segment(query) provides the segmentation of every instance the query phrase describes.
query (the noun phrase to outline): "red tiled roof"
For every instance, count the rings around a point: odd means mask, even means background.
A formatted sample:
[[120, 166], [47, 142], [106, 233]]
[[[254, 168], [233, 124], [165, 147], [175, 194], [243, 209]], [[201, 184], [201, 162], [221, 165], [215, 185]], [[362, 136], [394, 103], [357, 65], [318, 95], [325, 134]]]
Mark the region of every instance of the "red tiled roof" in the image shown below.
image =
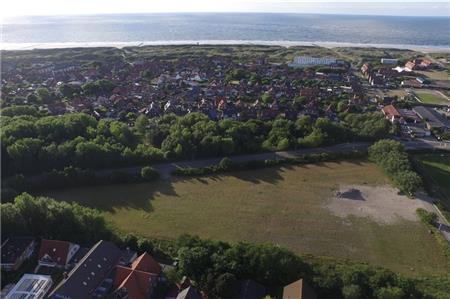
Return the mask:
[[156, 279], [155, 274], [150, 273], [132, 269], [120, 266], [117, 266], [117, 270], [115, 279], [114, 284], [115, 291], [125, 288], [128, 295], [130, 299], [135, 299], [148, 298], [150, 294], [152, 287], [152, 280]]
[[153, 281], [162, 270], [160, 265], [148, 254], [144, 253], [135, 260], [130, 267], [117, 266], [114, 282], [114, 288], [116, 292], [124, 288], [125, 288], [130, 299], [134, 299], [147, 298], [151, 290]]
[[138, 270], [151, 273], [158, 274], [162, 271], [161, 267], [158, 262], [156, 262], [152, 256], [147, 253], [144, 253], [140, 256], [132, 263], [131, 268], [134, 270]]
[[59, 265], [66, 265], [67, 261], [68, 254], [70, 246], [70, 242], [65, 241], [53, 240], [42, 239], [38, 256], [39, 260], [43, 258], [46, 254], [55, 262]]
[[382, 110], [385, 115], [391, 118], [392, 117], [399, 117], [401, 116], [397, 109], [392, 105], [388, 105], [384, 107], [383, 106]]

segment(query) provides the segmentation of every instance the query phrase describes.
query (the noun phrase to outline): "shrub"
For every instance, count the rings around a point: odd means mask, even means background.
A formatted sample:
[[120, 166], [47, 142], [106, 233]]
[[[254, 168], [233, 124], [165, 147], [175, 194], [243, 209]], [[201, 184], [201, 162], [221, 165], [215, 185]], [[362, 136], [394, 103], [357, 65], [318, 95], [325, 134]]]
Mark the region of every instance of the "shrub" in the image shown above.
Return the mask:
[[429, 212], [426, 210], [422, 208], [418, 208], [416, 211], [416, 212], [419, 217], [423, 222], [434, 226], [435, 224], [436, 226], [437, 218], [437, 214], [433, 212]]
[[219, 169], [224, 170], [228, 170], [232, 168], [233, 164], [233, 163], [230, 158], [226, 157], [225, 157], [223, 158], [222, 158], [218, 165]]
[[141, 174], [141, 178], [147, 181], [152, 181], [158, 179], [160, 175], [159, 174], [155, 169], [149, 166], [147, 166], [142, 168], [140, 174]]

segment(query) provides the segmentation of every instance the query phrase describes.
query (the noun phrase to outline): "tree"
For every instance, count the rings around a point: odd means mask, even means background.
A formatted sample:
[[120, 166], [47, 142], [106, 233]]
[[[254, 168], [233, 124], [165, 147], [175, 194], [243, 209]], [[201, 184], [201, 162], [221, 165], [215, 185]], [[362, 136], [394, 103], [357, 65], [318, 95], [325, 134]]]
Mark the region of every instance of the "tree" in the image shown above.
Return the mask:
[[41, 87], [43, 88], [38, 88], [36, 91], [37, 94], [39, 99], [43, 102], [48, 102], [50, 100], [51, 96], [49, 90], [46, 88], [45, 88]]
[[406, 193], [411, 196], [413, 195], [416, 190], [422, 186], [422, 180], [418, 174], [410, 170], [406, 170], [408, 171], [402, 171], [398, 172], [394, 178], [394, 181], [401, 191], [405, 192]]
[[135, 121], [135, 127], [137, 132], [142, 136], [144, 135], [149, 125], [149, 121], [147, 117], [143, 114], [142, 114], [138, 116]]
[[370, 160], [376, 163], [383, 168], [383, 169], [391, 178], [396, 186], [402, 191], [412, 196], [417, 189], [422, 185], [422, 181], [419, 175], [413, 171], [406, 153], [402, 144], [396, 141], [390, 140], [380, 140], [370, 147], [368, 151]]
[[378, 299], [400, 299], [405, 298], [405, 293], [401, 288], [397, 287], [391, 287], [384, 287], [377, 290], [375, 290], [375, 297]]
[[132, 132], [126, 124], [122, 122], [114, 121], [110, 123], [110, 131], [111, 135], [115, 137], [117, 141], [123, 144], [124, 145], [130, 145], [134, 143], [134, 136]]
[[3, 236], [7, 237], [24, 235], [56, 239], [65, 239], [70, 235], [70, 241], [82, 243], [91, 242], [96, 242], [101, 239], [112, 239], [112, 233], [107, 227], [106, 223], [98, 211], [78, 205], [74, 203], [58, 202], [52, 199], [43, 197], [34, 197], [26, 193], [23, 193], [15, 198], [14, 203], [1, 204], [2, 232]]
[[373, 162], [377, 163], [379, 162], [390, 153], [393, 152], [404, 152], [404, 148], [402, 144], [400, 142], [393, 140], [381, 140], [370, 146], [368, 151], [369, 157], [369, 159]]
[[269, 104], [273, 102], [272, 96], [268, 93], [264, 93], [261, 97], [261, 101], [266, 104]]
[[73, 98], [74, 94], [79, 93], [81, 92], [81, 88], [78, 86], [65, 83], [64, 83], [59, 86], [59, 92], [65, 97], [69, 98]]
[[316, 147], [322, 145], [325, 141], [327, 137], [325, 133], [321, 130], [317, 128], [314, 128], [312, 132], [307, 136], [303, 138], [299, 138], [298, 143], [300, 146], [305, 147]]
[[38, 112], [36, 108], [31, 106], [18, 105], [15, 105], [1, 109], [1, 115], [4, 116], [15, 116], [24, 115], [37, 116]]
[[343, 287], [342, 292], [344, 298], [347, 299], [356, 299], [363, 298], [363, 294], [361, 289], [360, 286], [353, 284], [349, 285], [347, 285]]
[[285, 138], [281, 139], [278, 143], [276, 148], [278, 151], [282, 151], [286, 150], [290, 147], [290, 143], [288, 138]]
[[20, 139], [13, 144], [7, 147], [7, 152], [9, 156], [13, 162], [13, 169], [25, 172], [32, 172], [35, 170], [39, 169], [39, 165], [35, 162], [39, 161], [39, 154], [40, 154], [43, 142], [39, 139], [33, 138], [23, 138], [25, 139]]

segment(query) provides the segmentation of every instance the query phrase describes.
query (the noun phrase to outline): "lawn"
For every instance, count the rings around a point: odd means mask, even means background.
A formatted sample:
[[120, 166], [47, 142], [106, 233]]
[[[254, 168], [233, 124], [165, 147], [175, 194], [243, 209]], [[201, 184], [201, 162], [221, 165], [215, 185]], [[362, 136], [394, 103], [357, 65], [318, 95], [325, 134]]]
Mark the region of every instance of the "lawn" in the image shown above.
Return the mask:
[[426, 179], [428, 179], [433, 186], [436, 190], [439, 197], [440, 196], [446, 206], [450, 208], [450, 154], [435, 153], [433, 154], [425, 154], [416, 156], [423, 166], [422, 171]]
[[415, 91], [416, 94], [419, 98], [421, 102], [431, 104], [450, 104], [450, 101], [449, 101], [442, 96], [432, 91]]
[[420, 74], [427, 78], [431, 79], [432, 80], [450, 80], [450, 76], [448, 72], [444, 71], [437, 71], [433, 70], [435, 71], [415, 71], [415, 72]]
[[370, 219], [353, 216], [342, 218], [336, 216], [324, 207], [339, 185], [353, 184], [371, 186], [384, 185], [388, 182], [382, 173], [375, 165], [362, 161], [327, 163], [294, 167], [270, 168], [232, 173], [218, 176], [140, 184], [106, 186], [53, 191], [45, 194], [60, 200], [73, 201], [100, 209], [108, 220], [114, 223], [121, 230], [151, 237], [174, 238], [183, 233], [197, 234], [202, 237], [228, 241], [269, 242], [282, 245], [298, 253], [306, 253], [365, 261], [410, 275], [449, 273], [450, 268], [438, 245], [422, 224], [417, 221], [401, 220], [393, 224], [380, 224]]

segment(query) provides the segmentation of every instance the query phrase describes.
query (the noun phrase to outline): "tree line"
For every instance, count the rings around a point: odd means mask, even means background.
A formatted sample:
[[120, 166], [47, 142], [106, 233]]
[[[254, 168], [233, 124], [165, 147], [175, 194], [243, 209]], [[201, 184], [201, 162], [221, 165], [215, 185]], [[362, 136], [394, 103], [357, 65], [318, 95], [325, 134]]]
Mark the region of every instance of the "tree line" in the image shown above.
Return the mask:
[[335, 122], [325, 118], [313, 118], [305, 115], [294, 121], [282, 118], [278, 118], [272, 121], [263, 121], [254, 119], [243, 122], [229, 119], [213, 121], [202, 113], [193, 113], [182, 116], [170, 114], [150, 119], [143, 115], [138, 116], [131, 124], [116, 120], [97, 119], [87, 114], [79, 113], [56, 116], [41, 116], [35, 109], [22, 107], [11, 107], [4, 111], [1, 119], [2, 159], [2, 175], [38, 173], [54, 169], [61, 170], [69, 166], [93, 169], [149, 164], [161, 161], [231, 155], [264, 151], [283, 150], [304, 147], [313, 147], [357, 140], [376, 140], [384, 137], [389, 133], [390, 125], [380, 114], [368, 113], [363, 115], [348, 113], [342, 115], [342, 121]]

